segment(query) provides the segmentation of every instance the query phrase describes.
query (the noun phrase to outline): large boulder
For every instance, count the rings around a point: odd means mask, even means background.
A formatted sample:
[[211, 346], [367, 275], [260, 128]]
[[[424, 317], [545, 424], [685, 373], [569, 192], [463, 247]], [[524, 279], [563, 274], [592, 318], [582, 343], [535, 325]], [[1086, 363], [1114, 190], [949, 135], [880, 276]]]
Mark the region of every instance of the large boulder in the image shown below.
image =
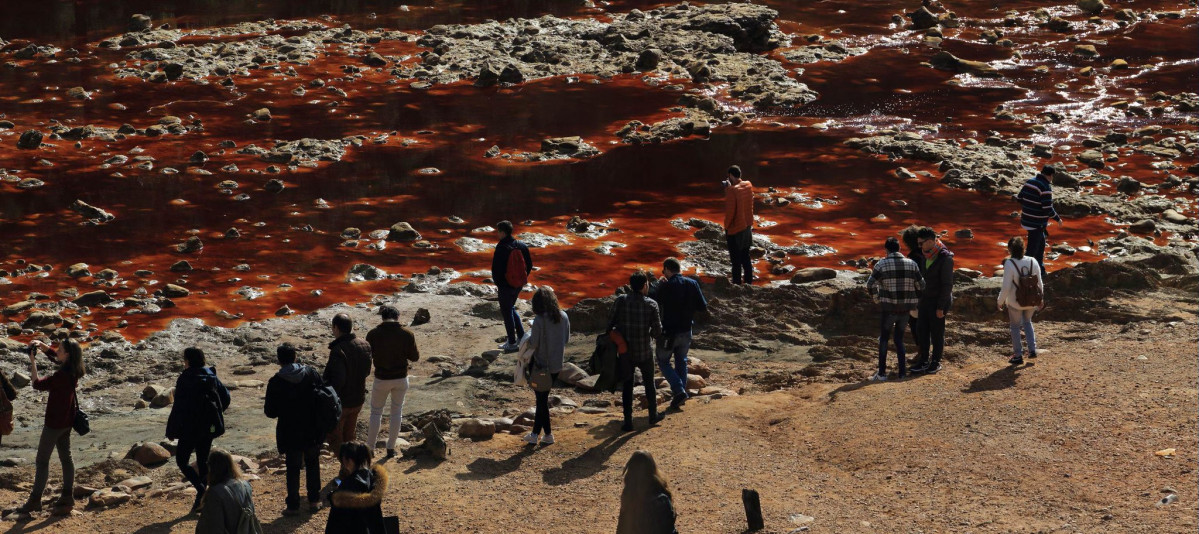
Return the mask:
[[21, 149], [35, 149], [41, 146], [43, 139], [43, 135], [41, 132], [34, 130], [28, 130], [21, 134], [17, 142], [17, 147]]
[[487, 440], [492, 438], [496, 431], [496, 426], [493, 421], [474, 418], [463, 421], [459, 428], [458, 433], [460, 437], [478, 441]]
[[837, 274], [836, 270], [829, 268], [806, 268], [796, 271], [791, 280], [791, 284], [803, 284], [832, 279], [836, 278]]
[[134, 445], [125, 456], [125, 459], [131, 459], [146, 467], [159, 465], [168, 461], [171, 457], [171, 453], [159, 444], [155, 443], [142, 442]]

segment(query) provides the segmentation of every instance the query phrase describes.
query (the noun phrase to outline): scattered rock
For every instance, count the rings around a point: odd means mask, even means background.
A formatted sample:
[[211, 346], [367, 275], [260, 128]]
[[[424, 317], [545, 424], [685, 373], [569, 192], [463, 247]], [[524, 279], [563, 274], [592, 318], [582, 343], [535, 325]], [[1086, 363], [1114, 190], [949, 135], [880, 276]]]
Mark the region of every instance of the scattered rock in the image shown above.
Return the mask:
[[410, 325], [413, 326], [417, 326], [429, 323], [431, 319], [431, 315], [429, 310], [425, 308], [418, 308], [414, 315], [414, 316]]
[[66, 272], [71, 278], [78, 278], [92, 276], [89, 267], [86, 263], [77, 263], [67, 267]]
[[190, 290], [175, 284], [167, 284], [162, 288], [161, 292], [164, 297], [171, 298], [181, 298], [190, 295]]
[[398, 222], [391, 227], [386, 240], [395, 241], [407, 242], [421, 240], [421, 236], [408, 222]]
[[176, 245], [177, 250], [182, 253], [190, 253], [199, 251], [203, 249], [204, 245], [201, 239], [197, 236], [191, 236], [183, 243]]
[[803, 284], [821, 281], [836, 278], [837, 274], [836, 270], [829, 268], [806, 268], [796, 271], [791, 280], [791, 284]]
[[113, 300], [111, 296], [106, 292], [102, 290], [98, 290], [92, 292], [86, 293], [73, 300], [73, 303], [82, 307], [89, 307], [107, 304]]
[[10, 376], [10, 380], [15, 388], [20, 389], [27, 387], [31, 382], [30, 376], [24, 372], [16, 371]]
[[159, 444], [147, 442], [142, 442], [134, 445], [125, 456], [125, 459], [131, 459], [146, 467], [156, 466], [166, 462], [171, 458], [171, 453]]
[[152, 18], [143, 14], [135, 14], [131, 16], [128, 25], [129, 32], [138, 32], [151, 29], [152, 25]]
[[21, 149], [35, 149], [41, 146], [43, 138], [43, 134], [41, 132], [34, 130], [28, 130], [21, 134], [17, 142], [17, 147]]
[[928, 8], [923, 6], [913, 12], [907, 14], [908, 18], [912, 21], [911, 29], [916, 30], [921, 30], [935, 27], [940, 24], [937, 16], [927, 9]]
[[347, 274], [347, 281], [352, 283], [357, 282], [370, 281], [374, 281], [386, 278], [387, 276], [386, 272], [374, 266], [368, 264], [360, 263], [351, 267]]
[[481, 441], [491, 439], [497, 430], [494, 421], [472, 418], [464, 421], [459, 428], [458, 435], [463, 438], [470, 439], [474, 441]]
[[109, 508], [121, 505], [129, 501], [133, 497], [129, 493], [111, 488], [106, 488], [95, 492], [90, 496], [88, 506], [95, 508]]
[[192, 265], [188, 261], [184, 260], [181, 260], [171, 265], [172, 266], [168, 269], [172, 272], [183, 273], [192, 271], [193, 269]]
[[1150, 219], [1145, 219], [1134, 223], [1129, 226], [1129, 230], [1134, 233], [1141, 234], [1152, 234], [1157, 228], [1156, 223]]
[[1093, 44], [1079, 44], [1074, 47], [1073, 54], [1091, 58], [1098, 57], [1099, 53]]
[[543, 140], [541, 144], [541, 153], [546, 159], [565, 158], [583, 158], [590, 157], [600, 154], [599, 150], [587, 143], [581, 137], [575, 136], [570, 137], [552, 138]]
[[252, 113], [253, 119], [262, 122], [270, 121], [272, 119], [271, 112], [268, 108], [260, 108]]
[[1102, 0], [1078, 0], [1076, 3], [1077, 7], [1083, 11], [1090, 14], [1098, 14], [1108, 7]]
[[929, 64], [936, 69], [953, 72], [970, 74], [981, 77], [1000, 77], [1002, 76], [998, 69], [988, 63], [984, 62], [961, 59], [946, 51], [941, 51], [931, 56]]

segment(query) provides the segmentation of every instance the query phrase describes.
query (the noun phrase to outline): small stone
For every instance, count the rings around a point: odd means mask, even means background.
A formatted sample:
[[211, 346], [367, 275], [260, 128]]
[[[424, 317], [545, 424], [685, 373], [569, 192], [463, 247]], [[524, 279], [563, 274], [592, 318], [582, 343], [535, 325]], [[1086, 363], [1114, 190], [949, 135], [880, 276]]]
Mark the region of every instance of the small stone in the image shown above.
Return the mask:
[[270, 193], [280, 193], [285, 189], [285, 185], [283, 181], [278, 179], [272, 179], [265, 183], [264, 189]]
[[175, 263], [168, 269], [172, 272], [176, 272], [180, 273], [185, 272], [189, 272], [193, 270], [192, 266], [187, 260], [182, 260]]
[[429, 310], [425, 308], [418, 308], [414, 315], [411, 326], [417, 326], [429, 323], [431, 319], [431, 314]]
[[277, 310], [276, 309], [275, 316], [288, 316], [294, 314], [294, 312], [289, 306], [285, 304]]
[[458, 429], [458, 435], [463, 438], [470, 439], [474, 441], [481, 441], [491, 439], [497, 430], [494, 421], [473, 418], [465, 420]]
[[146, 467], [162, 464], [171, 458], [171, 453], [163, 447], [156, 443], [142, 442], [134, 445], [125, 456], [125, 459], [131, 459]]
[[176, 246], [177, 250], [182, 253], [187, 253], [196, 252], [203, 249], [204, 246], [202, 240], [197, 236], [191, 236], [183, 243]]
[[161, 292], [164, 297], [171, 298], [181, 298], [190, 295], [190, 290], [175, 284], [167, 284], [162, 288]]
[[262, 108], [253, 112], [252, 117], [256, 120], [262, 122], [270, 121], [272, 119], [271, 112], [268, 108]]
[[71, 278], [78, 278], [92, 276], [89, 267], [86, 263], [77, 263], [67, 267], [66, 272]]
[[791, 280], [791, 284], [803, 284], [836, 278], [837, 274], [836, 270], [829, 268], [807, 268], [796, 271]]
[[415, 241], [421, 239], [421, 235], [407, 222], [398, 222], [391, 227], [386, 240], [393, 241]]

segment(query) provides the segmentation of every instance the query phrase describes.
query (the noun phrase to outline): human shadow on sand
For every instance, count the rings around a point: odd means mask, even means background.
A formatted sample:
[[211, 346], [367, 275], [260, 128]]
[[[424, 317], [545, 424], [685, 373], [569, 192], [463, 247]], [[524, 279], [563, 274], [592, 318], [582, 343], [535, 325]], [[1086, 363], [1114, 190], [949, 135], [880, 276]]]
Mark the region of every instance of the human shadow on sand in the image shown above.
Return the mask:
[[611, 457], [625, 444], [636, 435], [646, 430], [642, 418], [637, 419], [637, 430], [630, 432], [624, 432], [619, 429], [624, 421], [617, 419], [611, 420], [605, 425], [593, 428], [590, 433], [596, 436], [605, 436], [603, 440], [577, 457], [567, 460], [559, 467], [551, 468], [543, 471], [543, 481], [549, 486], [563, 486], [578, 480], [589, 478], [603, 470]]
[[1018, 366], [1008, 365], [994, 372], [987, 376], [975, 380], [966, 388], [961, 391], [966, 394], [1001, 390], [1013, 387], [1018, 377], [1017, 371], [1033, 367], [1034, 363], [1029, 362]]
[[477, 458], [466, 466], [468, 472], [454, 475], [461, 480], [488, 480], [500, 477], [516, 471], [525, 459], [532, 455], [535, 451], [535, 446], [523, 446], [520, 451], [505, 459], [499, 460], [488, 458]]

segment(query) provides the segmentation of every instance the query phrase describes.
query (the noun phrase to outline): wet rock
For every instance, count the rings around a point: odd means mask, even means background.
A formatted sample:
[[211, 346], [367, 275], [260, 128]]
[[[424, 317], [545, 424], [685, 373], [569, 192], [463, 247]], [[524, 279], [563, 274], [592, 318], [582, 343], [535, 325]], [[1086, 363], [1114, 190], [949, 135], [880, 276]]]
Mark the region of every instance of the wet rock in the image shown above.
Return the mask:
[[35, 310], [29, 314], [21, 325], [24, 329], [38, 329], [56, 326], [62, 324], [63, 320], [59, 314], [55, 312], [44, 310]]
[[930, 65], [937, 69], [953, 72], [970, 74], [981, 77], [1002, 77], [1001, 73], [994, 67], [988, 63], [984, 62], [961, 59], [946, 51], [942, 51], [933, 55], [930, 59]]
[[429, 323], [431, 319], [431, 314], [429, 310], [425, 308], [418, 308], [411, 322], [411, 326], [417, 326]]
[[590, 157], [600, 154], [599, 150], [587, 143], [581, 137], [575, 136], [570, 137], [552, 138], [543, 140], [541, 144], [541, 153], [547, 158], [583, 158]]
[[368, 66], [377, 67], [382, 67], [388, 65], [388, 60], [376, 52], [371, 52], [362, 58], [362, 62]]
[[911, 28], [915, 30], [921, 30], [935, 27], [939, 24], [939, 20], [937, 16], [927, 9], [928, 8], [923, 6], [913, 12], [907, 14], [908, 18], [913, 22]]
[[190, 253], [199, 251], [203, 249], [204, 245], [201, 239], [197, 236], [191, 236], [183, 243], [176, 245], [177, 250], [182, 253]]
[[198, 165], [205, 163], [209, 160], [209, 156], [205, 152], [201, 151], [197, 151], [191, 155], [189, 159], [190, 163]]
[[77, 263], [67, 267], [66, 272], [71, 278], [77, 278], [91, 276], [91, 273], [89, 267], [86, 263]]
[[162, 296], [169, 298], [181, 298], [190, 295], [190, 290], [175, 284], [167, 284], [161, 289]]
[[138, 32], [148, 30], [152, 27], [152, 18], [143, 14], [133, 14], [130, 19], [127, 26], [129, 31], [134, 32]]
[[1190, 222], [1190, 219], [1176, 210], [1171, 208], [1162, 212], [1162, 218], [1168, 222], [1176, 224], [1186, 224]]
[[43, 134], [41, 132], [34, 130], [27, 130], [21, 134], [17, 142], [16, 146], [21, 149], [35, 149], [41, 146], [43, 138]]
[[1077, 0], [1076, 6], [1083, 11], [1090, 14], [1098, 14], [1108, 7], [1102, 0]]
[[285, 185], [283, 181], [278, 179], [272, 179], [267, 181], [263, 188], [270, 193], [280, 193], [285, 189]]
[[71, 99], [78, 100], [86, 100], [91, 98], [91, 93], [87, 91], [82, 87], [75, 86], [71, 88], [66, 91], [66, 96]]
[[184, 260], [180, 260], [172, 265], [169, 269], [172, 272], [183, 273], [192, 271], [193, 269], [192, 265], [188, 261]]
[[376, 281], [387, 277], [386, 272], [374, 266], [368, 264], [360, 263], [351, 267], [347, 274], [347, 281], [351, 283], [367, 281]]
[[974, 232], [970, 229], [960, 229], [955, 232], [955, 237], [963, 239], [974, 239]]
[[91, 205], [81, 200], [76, 200], [70, 207], [71, 210], [82, 215], [85, 219], [99, 223], [108, 222], [116, 219], [113, 215], [97, 207]]
[[275, 315], [280, 317], [289, 316], [295, 313], [292, 309], [288, 305], [284, 305], [275, 311]]
[[421, 236], [408, 222], [398, 222], [391, 227], [386, 240], [393, 241], [407, 242], [420, 240]]
[[31, 300], [24, 300], [6, 306], [0, 312], [3, 316], [7, 317], [21, 314], [35, 305], [35, 302]]
[[44, 182], [38, 179], [34, 178], [26, 178], [17, 183], [17, 187], [21, 189], [32, 189], [44, 186]]
[[1099, 53], [1093, 44], [1079, 44], [1074, 46], [1073, 53], [1077, 55], [1090, 58], [1098, 57]]
[[482, 441], [491, 439], [494, 435], [496, 431], [496, 427], [493, 421], [474, 418], [463, 421], [458, 430], [458, 434], [460, 437], [474, 441]]
[[1117, 182], [1116, 189], [1118, 192], [1131, 195], [1141, 191], [1143, 185], [1137, 180], [1130, 177], [1123, 177]]
[[1129, 226], [1129, 230], [1134, 233], [1141, 234], [1152, 234], [1157, 228], [1156, 224], [1153, 220], [1145, 219], [1136, 222]]
[[264, 122], [272, 120], [271, 111], [267, 108], [260, 108], [252, 113], [252, 118], [260, 122]]
[[791, 284], [803, 284], [821, 281], [836, 278], [837, 274], [836, 270], [829, 268], [806, 268], [796, 271], [791, 280]]
[[1077, 160], [1093, 168], [1102, 169], [1106, 166], [1104, 155], [1100, 152], [1096, 150], [1087, 150], [1077, 155]]
[[82, 307], [89, 307], [107, 304], [113, 300], [111, 296], [106, 292], [102, 290], [98, 290], [92, 292], [86, 293], [73, 300], [73, 303]]
[[1126, 60], [1122, 59], [1117, 59], [1112, 61], [1109, 65], [1110, 68], [1115, 70], [1128, 69], [1129, 66]]
[[146, 467], [156, 466], [164, 463], [171, 458], [171, 453], [159, 444], [150, 442], [143, 442], [133, 445], [124, 458], [133, 460]]

